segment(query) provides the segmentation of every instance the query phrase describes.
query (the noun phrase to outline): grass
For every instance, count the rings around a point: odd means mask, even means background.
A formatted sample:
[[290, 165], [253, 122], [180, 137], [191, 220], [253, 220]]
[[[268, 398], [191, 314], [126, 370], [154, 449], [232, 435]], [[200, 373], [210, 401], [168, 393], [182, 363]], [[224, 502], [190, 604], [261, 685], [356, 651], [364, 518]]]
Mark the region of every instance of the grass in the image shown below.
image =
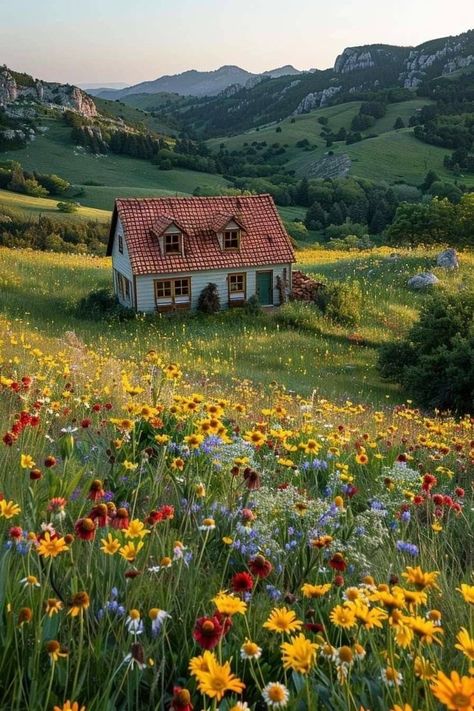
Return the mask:
[[[375, 369], [378, 343], [404, 333], [414, 319], [425, 295], [410, 292], [406, 287], [407, 277], [433, 266], [435, 253], [421, 250], [402, 252], [402, 259], [395, 262], [389, 259], [389, 248], [381, 248], [368, 253], [352, 254], [314, 249], [298, 252], [300, 267], [328, 279], [359, 280], [364, 290], [364, 306], [362, 320], [357, 329], [347, 329], [319, 317], [314, 332], [280, 327], [272, 314], [254, 318], [233, 312], [211, 317], [190, 316], [182, 318], [139, 318], [123, 323], [86, 321], [76, 318], [73, 308], [78, 299], [93, 289], [109, 285], [111, 280], [111, 264], [107, 259], [18, 251], [0, 250], [0, 279], [3, 315], [15, 323], [19, 331], [35, 330], [46, 341], [51, 341], [67, 331], [74, 331], [85, 344], [125, 358], [154, 349], [170, 360], [177, 361], [196, 379], [208, 378], [217, 381], [224, 388], [246, 379], [266, 385], [276, 379], [288, 389], [306, 395], [316, 389], [326, 397], [368, 399], [374, 403], [394, 402], [401, 397], [397, 388], [380, 380]], [[474, 284], [474, 253], [461, 255], [462, 267], [459, 274], [447, 274], [435, 269], [446, 288], [453, 289], [462, 284]]]
[[[57, 174], [84, 190], [84, 194], [78, 198], [82, 204], [102, 210], [111, 210], [115, 196], [128, 196], [149, 197], [162, 195], [191, 194], [196, 187], [208, 185], [215, 189], [225, 187], [227, 183], [222, 176], [181, 169], [162, 171], [147, 161], [118, 155], [96, 156], [74, 147], [70, 138], [70, 129], [56, 120], [46, 119], [43, 124], [48, 128], [44, 135], [38, 137], [25, 148], [2, 153], [2, 160], [15, 160], [20, 162], [25, 169]], [[87, 185], [88, 181], [93, 181], [100, 185]]]
[[0, 190], [0, 212], [3, 207], [21, 211], [23, 213], [33, 217], [40, 215], [44, 215], [53, 216], [58, 219], [63, 219], [68, 221], [85, 220], [89, 220], [106, 221], [110, 219], [110, 212], [94, 208], [81, 206], [75, 213], [62, 213], [57, 209], [57, 205], [61, 198], [37, 198], [4, 190]]
[[[300, 176], [311, 176], [311, 166], [331, 150], [335, 155], [347, 154], [352, 162], [350, 175], [376, 180], [385, 180], [391, 183], [402, 181], [411, 184], [419, 184], [428, 170], [434, 169], [442, 179], [452, 182], [455, 176], [443, 166], [444, 156], [450, 152], [446, 149], [429, 145], [415, 139], [411, 128], [393, 130], [394, 121], [399, 115], [407, 126], [410, 116], [430, 101], [423, 99], [412, 100], [388, 105], [386, 115], [376, 121], [373, 127], [362, 135], [376, 134], [376, 137], [349, 146], [342, 142], [336, 142], [329, 149], [320, 134], [322, 128], [317, 119], [323, 117], [328, 118], [328, 125], [335, 133], [342, 127], [349, 130], [352, 119], [359, 111], [362, 102], [351, 102], [315, 110], [307, 114], [283, 120], [277, 125], [282, 131], [277, 133], [275, 124], [248, 131], [229, 138], [210, 139], [207, 144], [215, 151], [223, 141], [229, 150], [239, 150], [255, 141], [266, 141], [269, 146], [276, 142], [286, 147], [285, 166]], [[295, 145], [302, 139], [307, 139], [312, 147], [310, 151]], [[473, 176], [463, 176], [462, 181], [469, 185], [474, 184]]]

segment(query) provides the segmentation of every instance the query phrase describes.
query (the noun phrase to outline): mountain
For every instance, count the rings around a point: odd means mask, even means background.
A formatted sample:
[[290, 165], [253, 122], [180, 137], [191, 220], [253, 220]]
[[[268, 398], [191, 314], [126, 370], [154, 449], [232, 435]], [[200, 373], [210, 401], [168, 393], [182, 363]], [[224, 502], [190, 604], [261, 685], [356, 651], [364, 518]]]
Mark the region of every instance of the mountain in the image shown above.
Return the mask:
[[474, 66], [474, 29], [456, 36], [431, 40], [415, 47], [403, 47], [381, 44], [347, 47], [336, 59], [332, 69], [307, 71], [294, 74], [275, 75], [259, 76], [258, 80], [247, 80], [245, 87], [233, 86], [216, 96], [188, 98], [185, 102], [177, 103], [163, 112], [163, 116], [173, 116], [174, 121], [181, 122], [182, 130], [190, 131], [204, 138], [229, 135], [288, 117], [306, 113], [315, 109], [346, 101], [368, 98], [368, 94], [385, 90], [399, 93], [401, 101], [402, 92], [413, 92], [425, 82], [439, 76], [449, 76], [458, 71]]
[[[55, 82], [47, 82], [36, 79], [25, 73], [16, 72], [3, 65], [0, 69], [0, 108], [4, 109], [20, 101], [29, 101], [34, 103], [72, 109], [85, 116], [94, 117], [97, 113], [96, 107], [90, 96], [79, 87]], [[14, 110], [21, 111], [21, 106]]]
[[277, 78], [285, 75], [292, 76], [301, 73], [291, 65], [281, 67], [258, 74], [252, 73], [233, 65], [225, 65], [214, 71], [205, 71], [189, 70], [179, 74], [163, 76], [151, 81], [147, 81], [118, 90], [108, 89], [91, 89], [91, 94], [112, 100], [122, 99], [127, 95], [148, 93], [154, 94], [163, 92], [195, 97], [214, 96], [226, 90], [230, 87], [244, 88], [249, 81], [255, 83], [266, 77]]
[[81, 89], [88, 91], [94, 90], [97, 93], [101, 91], [104, 91], [109, 89], [118, 90], [125, 88], [129, 86], [129, 84], [125, 82], [111, 82], [89, 83], [86, 82], [78, 84]]

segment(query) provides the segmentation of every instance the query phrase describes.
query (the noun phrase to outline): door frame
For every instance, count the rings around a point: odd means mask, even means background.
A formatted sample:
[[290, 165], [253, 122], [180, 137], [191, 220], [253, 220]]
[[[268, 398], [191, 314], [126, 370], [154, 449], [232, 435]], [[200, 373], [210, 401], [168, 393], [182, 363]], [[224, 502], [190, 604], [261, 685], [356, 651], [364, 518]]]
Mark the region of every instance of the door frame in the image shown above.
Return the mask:
[[256, 273], [256, 296], [257, 294], [257, 285], [258, 275], [261, 274], [270, 274], [270, 295], [271, 299], [270, 303], [266, 304], [261, 303], [262, 306], [273, 306], [274, 304], [273, 281], [273, 270], [271, 269], [269, 270], [257, 270]]

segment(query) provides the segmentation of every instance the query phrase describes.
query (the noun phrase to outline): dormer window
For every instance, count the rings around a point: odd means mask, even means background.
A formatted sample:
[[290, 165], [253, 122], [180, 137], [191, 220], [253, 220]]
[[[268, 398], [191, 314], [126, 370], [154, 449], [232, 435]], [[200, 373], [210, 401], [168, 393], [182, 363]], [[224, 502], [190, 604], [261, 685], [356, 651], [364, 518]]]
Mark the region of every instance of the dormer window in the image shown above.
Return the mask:
[[235, 251], [240, 249], [240, 231], [236, 229], [234, 230], [226, 230], [224, 233], [223, 246], [224, 250]]
[[165, 255], [172, 255], [181, 254], [181, 234], [177, 233], [170, 234], [164, 234], [164, 251]]

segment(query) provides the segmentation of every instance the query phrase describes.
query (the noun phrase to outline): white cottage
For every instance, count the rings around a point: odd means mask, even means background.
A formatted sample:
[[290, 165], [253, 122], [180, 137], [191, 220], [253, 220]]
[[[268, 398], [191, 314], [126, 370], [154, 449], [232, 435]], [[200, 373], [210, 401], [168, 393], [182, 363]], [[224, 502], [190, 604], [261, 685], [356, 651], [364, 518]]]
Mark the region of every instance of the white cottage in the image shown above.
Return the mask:
[[294, 256], [292, 246], [270, 195], [257, 196], [175, 197], [116, 199], [107, 252], [112, 258], [115, 293], [120, 303], [139, 312], [170, 311], [196, 308], [200, 292], [210, 283], [217, 284], [222, 308], [241, 305], [255, 294], [263, 306], [278, 305], [291, 288], [291, 273]]

